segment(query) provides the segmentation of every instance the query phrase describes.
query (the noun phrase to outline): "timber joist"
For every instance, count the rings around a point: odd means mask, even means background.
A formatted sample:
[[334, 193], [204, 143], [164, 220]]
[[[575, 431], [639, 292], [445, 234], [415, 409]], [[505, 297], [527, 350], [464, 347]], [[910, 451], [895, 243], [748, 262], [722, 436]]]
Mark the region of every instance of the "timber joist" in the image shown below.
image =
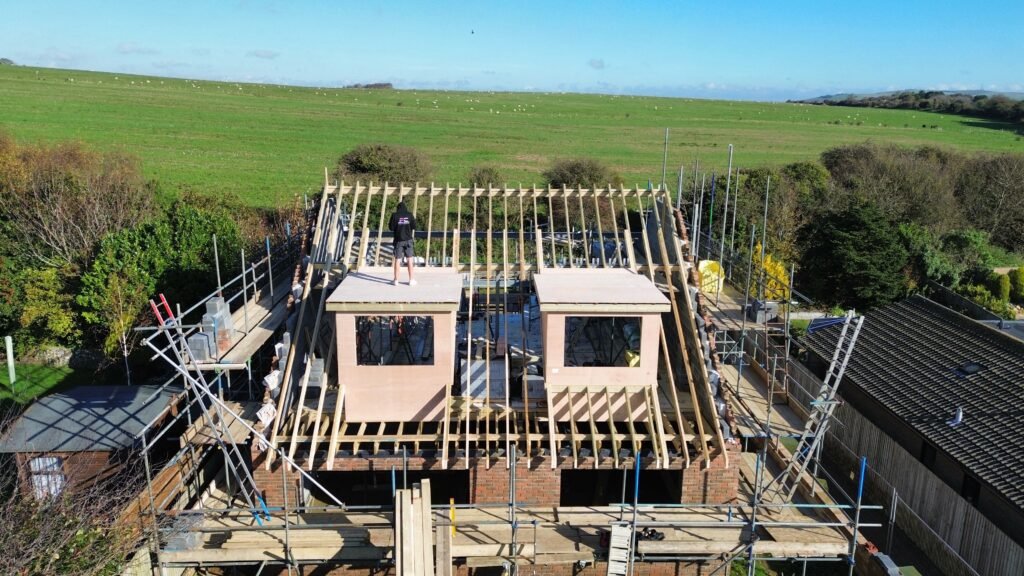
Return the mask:
[[[687, 272], [691, 264], [683, 258], [674, 211], [666, 190], [658, 188], [599, 188], [414, 186], [358, 183], [325, 184], [308, 257], [302, 262], [305, 270], [293, 346], [284, 364], [277, 419], [270, 426], [271, 443], [292, 453], [307, 452], [307, 467], [332, 466], [336, 457], [389, 450], [438, 451], [443, 464], [483, 452], [489, 463], [507, 459], [514, 448], [517, 454], [566, 456], [578, 465], [587, 453], [619, 467], [627, 453], [652, 458], [658, 466], [689, 465], [693, 458], [708, 466], [713, 455], [725, 452], [688, 292]], [[548, 412], [550, 398], [509, 399], [508, 370], [504, 370], [504, 396], [492, 397], [489, 367], [483, 398], [461, 396], [456, 387], [447, 387], [440, 421], [392, 423], [348, 422], [344, 407], [345, 390], [340, 390], [331, 370], [337, 339], [324, 301], [330, 290], [313, 290], [310, 286], [330, 286], [351, 271], [367, 265], [391, 265], [390, 234], [385, 235], [386, 216], [403, 200], [418, 218], [415, 252], [424, 266], [453, 268], [464, 276], [470, 310], [490, 320], [509, 311], [510, 295], [516, 294], [512, 311], [528, 306], [533, 277], [553, 268], [625, 268], [648, 278], [670, 300], [670, 311], [661, 315], [659, 383], [628, 394], [622, 388], [596, 382], [582, 394], [570, 394], [570, 420], [553, 422]], [[320, 388], [309, 386], [308, 368], [314, 359], [323, 359], [327, 370]], [[598, 407], [621, 401], [625, 396], [628, 409], [608, 422]], [[495, 362], [487, 345], [486, 365]], [[265, 463], [268, 469], [274, 456], [269, 452]], [[469, 356], [471, 337], [462, 350]]]

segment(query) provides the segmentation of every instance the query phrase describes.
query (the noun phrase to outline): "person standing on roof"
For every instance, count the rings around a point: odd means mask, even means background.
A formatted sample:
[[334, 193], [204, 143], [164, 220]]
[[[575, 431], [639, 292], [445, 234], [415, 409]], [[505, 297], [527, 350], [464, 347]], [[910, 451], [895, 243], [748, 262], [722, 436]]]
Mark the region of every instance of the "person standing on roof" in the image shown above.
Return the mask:
[[413, 278], [413, 241], [416, 224], [414, 215], [407, 208], [404, 201], [400, 201], [390, 219], [389, 227], [393, 235], [393, 266], [394, 274], [392, 284], [397, 286], [399, 271], [399, 259], [404, 257], [406, 260], [410, 287], [417, 283]]

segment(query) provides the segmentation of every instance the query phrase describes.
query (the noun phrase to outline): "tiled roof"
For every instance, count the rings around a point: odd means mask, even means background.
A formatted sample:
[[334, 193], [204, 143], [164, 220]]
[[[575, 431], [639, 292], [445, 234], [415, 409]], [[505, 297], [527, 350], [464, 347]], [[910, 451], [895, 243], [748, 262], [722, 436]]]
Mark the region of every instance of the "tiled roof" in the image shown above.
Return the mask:
[[[945, 308], [923, 297], [915, 297], [868, 313], [840, 388], [840, 394], [849, 385], [857, 386], [974, 475], [1020, 508], [1024, 509], [1024, 343]], [[840, 327], [829, 327], [806, 337], [805, 344], [818, 355], [830, 359]], [[958, 407], [963, 409], [963, 422], [956, 426], [949, 426]], [[969, 375], [971, 363], [980, 365], [980, 370]]]

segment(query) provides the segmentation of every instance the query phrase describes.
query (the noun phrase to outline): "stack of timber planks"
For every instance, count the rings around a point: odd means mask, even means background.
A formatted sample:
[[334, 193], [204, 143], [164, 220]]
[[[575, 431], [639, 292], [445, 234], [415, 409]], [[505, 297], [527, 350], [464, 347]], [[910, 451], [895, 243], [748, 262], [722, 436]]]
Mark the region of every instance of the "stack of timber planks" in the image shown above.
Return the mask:
[[430, 481], [426, 479], [419, 484], [414, 484], [411, 489], [396, 490], [395, 499], [395, 517], [394, 521], [395, 563], [397, 573], [410, 576], [434, 576], [433, 531], [432, 526]]

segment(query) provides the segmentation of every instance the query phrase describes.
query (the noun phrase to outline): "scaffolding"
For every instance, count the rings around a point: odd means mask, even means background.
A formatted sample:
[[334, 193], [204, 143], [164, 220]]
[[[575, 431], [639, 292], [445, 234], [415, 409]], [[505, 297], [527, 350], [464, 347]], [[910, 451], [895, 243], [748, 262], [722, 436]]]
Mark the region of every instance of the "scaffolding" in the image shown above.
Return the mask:
[[[159, 322], [143, 342], [175, 370], [190, 394], [185, 409], [175, 418], [186, 418], [189, 430], [177, 459], [200, 452], [221, 454], [223, 468], [210, 479], [201, 466], [181, 476], [178, 494], [161, 498], [153, 490], [164, 470], [152, 472], [146, 458], [152, 532], [150, 543], [160, 569], [209, 566], [296, 567], [318, 563], [382, 568], [411, 562], [417, 573], [451, 574], [454, 564], [503, 567], [513, 575], [523, 566], [557, 564], [580, 567], [606, 562], [610, 574], [631, 573], [636, 562], [704, 562], [723, 568], [736, 559], [825, 559], [853, 561], [859, 526], [861, 511], [880, 509], [855, 499], [841, 505], [810, 490], [784, 502], [769, 501], [764, 495], [764, 476], [778, 468], [764, 443], [755, 455], [729, 449], [716, 400], [727, 382], [714, 380], [718, 361], [699, 310], [708, 298], [691, 289], [693, 277], [682, 214], [674, 209], [666, 189], [478, 188], [326, 183], [300, 242], [290, 238], [260, 261], [244, 265], [242, 273], [190, 309], [174, 311], [165, 299], [153, 308]], [[415, 239], [425, 267], [447, 267], [465, 276], [466, 301], [459, 307], [467, 362], [480, 355], [486, 367], [482, 398], [471, 396], [469, 374], [460, 392], [447, 386], [439, 422], [356, 422], [345, 419], [345, 390], [332, 385], [337, 329], [324, 311], [328, 295], [347, 275], [392, 263], [383, 235], [384, 214], [397, 199], [407, 199], [416, 215], [426, 203], [427, 224]], [[533, 399], [525, 381], [520, 402], [509, 397], [511, 362], [529, 364], [537, 351], [530, 339], [530, 325], [537, 317], [532, 277], [547, 270], [623, 268], [650, 280], [671, 302], [658, 333], [659, 378], [641, 406], [632, 405], [632, 389], [607, 385], [582, 390], [583, 400], [569, 400], [573, 416], [563, 423], [550, 418], [551, 395]], [[588, 507], [538, 506], [520, 500], [517, 474], [531, 474], [537, 458], [568, 466], [621, 470], [624, 490], [619, 501]], [[471, 458], [489, 468], [502, 462], [508, 471], [508, 500], [493, 504], [430, 504], [430, 488], [406, 483], [407, 455], [437, 459], [443, 468], [469, 469]], [[713, 459], [740, 469], [746, 485], [737, 503], [640, 503], [640, 469], [677, 470], [681, 475], [709, 468]], [[403, 463], [391, 468], [392, 505], [352, 506], [320, 484], [314, 472], [331, 470], [340, 457]], [[249, 357], [270, 346], [276, 350], [277, 383], [240, 401], [231, 399], [230, 371], [252, 371]], [[204, 332], [203, 307], [225, 295], [234, 326], [223, 341], [214, 326], [216, 347], [207, 360], [197, 357], [189, 339]], [[254, 468], [280, 461], [282, 505], [267, 505], [253, 479]], [[744, 337], [730, 341], [724, 335], [717, 341], [729, 358], [743, 358]], [[609, 411], [617, 394], [627, 403], [626, 419], [614, 422]], [[316, 487], [331, 503], [316, 505], [305, 493], [304, 485]], [[626, 501], [625, 478], [633, 472], [633, 502]], [[609, 407], [608, 422], [601, 422], [595, 400]], [[239, 450], [250, 438], [258, 461]], [[504, 394], [492, 396], [492, 377], [503, 385]], [[497, 358], [495, 343], [503, 337], [509, 347]], [[662, 540], [643, 537], [651, 531], [669, 534]], [[268, 420], [254, 413], [270, 407]], [[436, 547], [423, 546], [431, 533]]]

